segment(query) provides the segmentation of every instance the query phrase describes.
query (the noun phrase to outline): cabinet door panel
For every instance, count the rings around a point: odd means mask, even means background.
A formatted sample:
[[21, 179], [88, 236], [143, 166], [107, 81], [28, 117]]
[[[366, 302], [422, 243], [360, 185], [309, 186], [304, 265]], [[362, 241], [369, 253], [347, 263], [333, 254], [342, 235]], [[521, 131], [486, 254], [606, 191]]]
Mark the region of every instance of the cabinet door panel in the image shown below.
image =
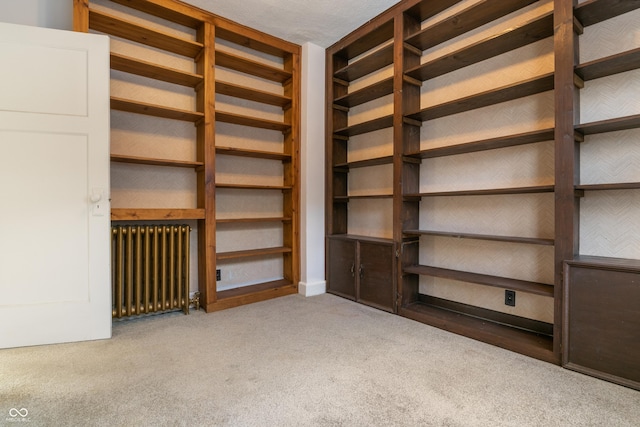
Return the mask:
[[352, 299], [356, 298], [355, 273], [356, 267], [355, 263], [356, 245], [355, 241], [351, 241], [328, 239], [329, 248], [328, 257], [329, 272], [328, 277], [328, 292]]
[[567, 346], [565, 357], [565, 366], [575, 370], [616, 382], [640, 390], [640, 309], [637, 304], [640, 299], [640, 273], [636, 272], [602, 270], [595, 268], [570, 267], [566, 304], [567, 322], [566, 320]]
[[394, 312], [394, 296], [393, 263], [393, 245], [364, 242], [360, 242], [360, 252], [358, 272], [360, 278], [358, 300], [363, 303], [388, 311]]

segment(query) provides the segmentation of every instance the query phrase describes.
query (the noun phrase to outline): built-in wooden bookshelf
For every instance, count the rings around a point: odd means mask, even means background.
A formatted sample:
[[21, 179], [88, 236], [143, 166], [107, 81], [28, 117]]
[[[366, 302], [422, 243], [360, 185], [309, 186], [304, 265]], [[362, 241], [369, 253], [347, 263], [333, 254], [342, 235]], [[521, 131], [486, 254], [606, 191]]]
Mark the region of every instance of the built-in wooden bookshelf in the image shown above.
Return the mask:
[[[120, 72], [193, 89], [195, 109], [187, 110], [140, 100], [111, 96], [111, 109], [130, 114], [140, 114], [167, 120], [192, 122], [196, 127], [197, 158], [191, 160], [148, 157], [118, 153], [111, 156], [112, 162], [155, 167], [190, 168], [196, 175], [197, 206], [190, 208], [167, 208], [129, 207], [112, 209], [112, 221], [167, 221], [198, 220], [198, 253], [200, 304], [207, 312], [297, 292], [299, 277], [299, 210], [300, 66], [300, 47], [291, 43], [235, 23], [207, 11], [173, 0], [113, 0], [123, 6], [111, 8], [99, 2], [74, 1], [74, 27], [76, 31], [104, 33], [146, 47], [187, 58], [194, 62], [194, 73], [114, 50], [111, 54], [111, 68]], [[216, 192], [222, 190], [242, 193], [247, 190], [282, 194], [282, 216], [258, 218], [218, 218], [216, 211]], [[262, 283], [237, 283], [238, 289], [218, 291], [216, 280], [217, 265], [230, 259], [283, 257], [282, 280], [267, 279]], [[216, 155], [222, 156], [217, 161], [224, 161], [224, 157], [260, 159], [283, 163], [282, 185], [257, 185], [216, 181], [215, 171]], [[259, 224], [282, 223], [281, 246], [216, 253], [216, 226], [224, 227], [228, 224]], [[250, 147], [233, 147], [216, 144], [215, 122], [230, 124], [242, 129], [259, 129], [283, 134], [283, 152], [272, 152]], [[282, 108], [282, 121], [265, 119], [214, 108], [216, 94]], [[215, 67], [221, 67], [281, 84], [282, 91], [261, 90], [230, 79], [222, 80], [215, 77]], [[218, 40], [233, 43], [240, 47], [236, 53], [218, 49]], [[254, 59], [266, 54], [280, 59], [282, 66]], [[191, 33], [192, 37], [175, 32], [174, 24], [185, 27], [185, 33]]]

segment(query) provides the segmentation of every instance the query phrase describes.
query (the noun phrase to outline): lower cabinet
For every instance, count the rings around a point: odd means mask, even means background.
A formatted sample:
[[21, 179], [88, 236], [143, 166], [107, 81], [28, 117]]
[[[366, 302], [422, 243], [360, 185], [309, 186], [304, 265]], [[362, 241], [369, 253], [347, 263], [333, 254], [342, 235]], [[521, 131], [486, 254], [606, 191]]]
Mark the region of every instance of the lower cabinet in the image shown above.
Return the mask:
[[328, 281], [328, 292], [374, 307], [391, 312], [395, 312], [395, 259], [393, 242], [382, 239], [339, 237], [328, 237], [327, 275]]
[[640, 390], [640, 261], [583, 256], [565, 263], [564, 327], [563, 336], [563, 365], [570, 369]]

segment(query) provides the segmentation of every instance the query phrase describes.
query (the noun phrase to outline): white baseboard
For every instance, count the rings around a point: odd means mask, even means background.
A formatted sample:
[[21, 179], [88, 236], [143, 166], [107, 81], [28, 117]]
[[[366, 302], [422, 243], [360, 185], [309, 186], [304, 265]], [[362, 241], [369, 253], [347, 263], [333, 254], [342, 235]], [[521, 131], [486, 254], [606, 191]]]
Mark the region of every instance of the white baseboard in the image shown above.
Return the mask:
[[306, 297], [314, 296], [326, 293], [326, 281], [321, 281], [310, 283], [300, 282], [298, 287], [299, 291], [298, 293]]

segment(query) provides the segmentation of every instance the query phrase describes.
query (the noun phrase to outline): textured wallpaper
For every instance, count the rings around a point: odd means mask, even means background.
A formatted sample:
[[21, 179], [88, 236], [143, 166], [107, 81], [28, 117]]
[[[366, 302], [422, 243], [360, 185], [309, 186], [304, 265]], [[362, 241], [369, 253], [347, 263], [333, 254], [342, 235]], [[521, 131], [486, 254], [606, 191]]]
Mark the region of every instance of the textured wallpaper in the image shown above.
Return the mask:
[[[580, 254], [592, 255], [640, 259], [640, 192], [635, 190], [586, 192], [580, 203]], [[640, 182], [640, 129], [587, 136], [581, 146], [581, 168], [580, 181], [584, 184], [631, 182]], [[583, 123], [630, 115], [640, 114], [640, 71], [636, 70], [586, 82], [580, 93], [581, 121]], [[640, 47], [640, 10], [632, 12], [586, 28], [580, 39], [580, 57], [583, 62], [607, 56]]]

